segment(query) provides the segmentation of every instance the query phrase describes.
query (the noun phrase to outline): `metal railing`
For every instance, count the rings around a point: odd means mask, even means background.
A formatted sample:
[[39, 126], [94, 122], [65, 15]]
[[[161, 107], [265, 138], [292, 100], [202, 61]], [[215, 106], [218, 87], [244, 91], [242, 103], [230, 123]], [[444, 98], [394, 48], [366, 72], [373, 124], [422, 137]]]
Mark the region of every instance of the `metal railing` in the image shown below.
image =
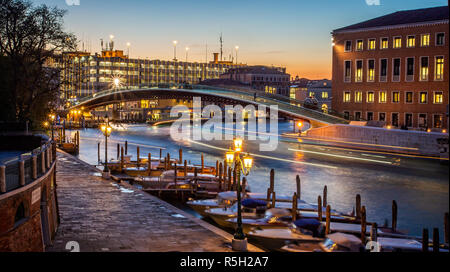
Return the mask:
[[10, 192], [30, 184], [41, 177], [47, 174], [56, 158], [56, 147], [52, 141], [49, 141], [30, 152], [22, 154], [8, 160], [4, 160], [0, 166], [0, 195]]

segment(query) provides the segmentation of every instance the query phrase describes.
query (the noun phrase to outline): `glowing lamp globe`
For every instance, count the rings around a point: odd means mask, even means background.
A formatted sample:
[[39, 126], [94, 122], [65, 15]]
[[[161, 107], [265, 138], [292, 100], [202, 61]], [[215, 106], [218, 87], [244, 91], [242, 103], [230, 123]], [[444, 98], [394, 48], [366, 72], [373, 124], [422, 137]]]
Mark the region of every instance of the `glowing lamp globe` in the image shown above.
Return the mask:
[[253, 162], [253, 158], [248, 155], [243, 158], [244, 163], [244, 167], [248, 169], [252, 168]]
[[227, 152], [226, 155], [226, 162], [231, 165], [234, 161], [235, 154], [233, 154], [235, 153], [231, 150]]

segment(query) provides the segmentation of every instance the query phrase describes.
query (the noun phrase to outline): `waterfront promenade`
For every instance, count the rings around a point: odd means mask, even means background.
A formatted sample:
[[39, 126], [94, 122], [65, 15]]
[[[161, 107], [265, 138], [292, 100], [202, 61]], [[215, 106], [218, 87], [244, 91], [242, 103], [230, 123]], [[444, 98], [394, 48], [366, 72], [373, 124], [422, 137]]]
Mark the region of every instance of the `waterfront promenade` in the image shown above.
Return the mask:
[[[58, 152], [57, 173], [57, 191], [61, 222], [53, 246], [49, 247], [46, 251], [59, 252], [65, 252], [67, 242], [74, 241], [79, 244], [81, 252], [223, 252], [230, 252], [232, 235], [186, 213], [155, 197], [145, 193], [128, 185], [104, 180], [99, 176], [100, 172], [95, 168], [65, 153]], [[249, 251], [261, 251], [257, 248], [249, 245]]]

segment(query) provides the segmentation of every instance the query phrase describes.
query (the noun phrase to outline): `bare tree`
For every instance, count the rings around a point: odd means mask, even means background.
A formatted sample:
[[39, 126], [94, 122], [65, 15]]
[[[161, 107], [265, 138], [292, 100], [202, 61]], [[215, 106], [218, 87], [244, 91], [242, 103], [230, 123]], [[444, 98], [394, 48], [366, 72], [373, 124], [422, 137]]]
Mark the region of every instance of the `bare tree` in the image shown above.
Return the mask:
[[67, 11], [44, 5], [34, 6], [27, 0], [0, 0], [0, 67], [2, 71], [0, 81], [0, 89], [1, 93], [0, 106], [1, 120], [22, 122], [29, 120], [40, 123], [45, 118], [45, 114], [54, 107], [59, 95], [59, 87], [61, 83], [60, 70], [58, 65], [51, 65], [53, 59], [60, 52], [76, 48], [76, 39], [74, 35], [63, 30], [63, 17]]

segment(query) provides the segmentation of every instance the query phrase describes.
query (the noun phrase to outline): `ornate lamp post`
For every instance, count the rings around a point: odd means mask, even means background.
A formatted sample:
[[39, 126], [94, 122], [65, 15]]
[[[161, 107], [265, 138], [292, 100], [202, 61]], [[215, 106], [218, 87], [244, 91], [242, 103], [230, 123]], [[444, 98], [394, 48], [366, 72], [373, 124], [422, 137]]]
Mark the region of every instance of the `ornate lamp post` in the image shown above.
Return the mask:
[[247, 240], [243, 232], [242, 227], [242, 218], [241, 195], [242, 190], [241, 185], [241, 171], [244, 176], [248, 176], [253, 163], [253, 159], [248, 155], [244, 156], [241, 160], [240, 154], [242, 151], [243, 143], [243, 139], [234, 139], [234, 149], [230, 149], [226, 154], [226, 160], [229, 165], [234, 165], [234, 169], [237, 176], [237, 203], [238, 207], [237, 216], [237, 228], [232, 242], [232, 246], [233, 250], [238, 251], [247, 251]]
[[112, 127], [109, 124], [109, 120], [107, 116], [105, 116], [105, 124], [101, 126], [101, 130], [103, 134], [105, 137], [105, 166], [102, 175], [104, 178], [109, 179], [110, 173], [109, 169], [108, 168], [107, 150], [108, 144], [108, 138], [110, 135], [112, 131]]

